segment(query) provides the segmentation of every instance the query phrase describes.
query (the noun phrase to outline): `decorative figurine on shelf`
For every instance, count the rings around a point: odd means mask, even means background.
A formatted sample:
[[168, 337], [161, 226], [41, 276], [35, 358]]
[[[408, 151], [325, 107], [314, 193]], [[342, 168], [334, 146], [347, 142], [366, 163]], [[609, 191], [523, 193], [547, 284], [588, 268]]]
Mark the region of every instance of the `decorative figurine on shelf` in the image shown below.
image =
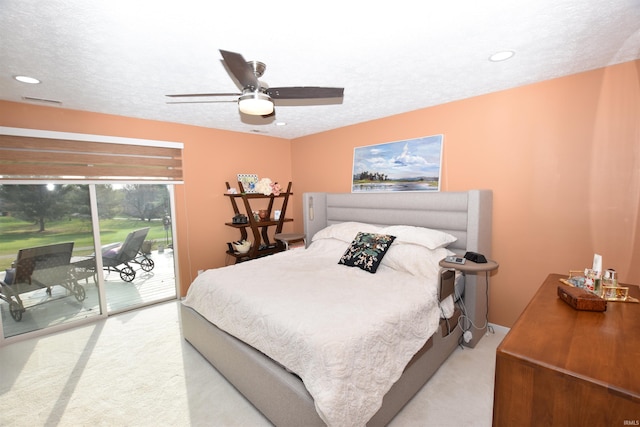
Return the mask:
[[278, 182], [276, 182], [271, 184], [272, 189], [272, 193], [276, 196], [280, 195], [280, 194], [282, 191], [282, 189]]
[[235, 224], [247, 224], [248, 222], [248, 217], [242, 214], [236, 214], [232, 219], [232, 223]]
[[242, 241], [237, 241], [232, 243], [232, 245], [235, 251], [241, 254], [247, 253], [250, 250], [252, 245], [250, 241], [244, 240], [240, 240]]
[[267, 196], [272, 194], [277, 197], [282, 192], [282, 188], [277, 182], [273, 182], [268, 178], [261, 178], [255, 186], [256, 193], [257, 192]]
[[260, 221], [265, 221], [269, 220], [268, 214], [268, 210], [264, 209], [262, 209], [258, 211], [258, 213]]

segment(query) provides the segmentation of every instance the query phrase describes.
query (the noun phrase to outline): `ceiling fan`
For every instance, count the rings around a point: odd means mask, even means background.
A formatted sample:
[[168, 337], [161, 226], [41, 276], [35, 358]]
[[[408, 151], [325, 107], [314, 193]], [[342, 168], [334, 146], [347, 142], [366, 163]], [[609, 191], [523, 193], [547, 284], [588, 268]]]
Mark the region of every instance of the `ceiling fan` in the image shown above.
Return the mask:
[[[274, 100], [298, 100], [343, 98], [344, 88], [316, 87], [307, 86], [270, 88], [258, 80], [263, 74], [266, 68], [264, 63], [257, 61], [246, 61], [241, 54], [223, 50], [219, 50], [228, 69], [242, 88], [242, 93], [213, 93], [179, 94], [165, 95], [172, 98], [193, 97], [240, 96], [237, 100], [239, 110], [244, 114], [268, 117], [274, 114]], [[167, 103], [197, 103], [228, 102], [230, 101], [201, 101], [180, 101]]]

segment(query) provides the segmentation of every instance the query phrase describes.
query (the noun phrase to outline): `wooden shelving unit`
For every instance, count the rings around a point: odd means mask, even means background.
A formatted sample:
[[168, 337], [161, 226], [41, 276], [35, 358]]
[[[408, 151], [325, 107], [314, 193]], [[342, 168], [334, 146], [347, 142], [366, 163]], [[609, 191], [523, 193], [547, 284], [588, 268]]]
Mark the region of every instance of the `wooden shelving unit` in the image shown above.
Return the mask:
[[[294, 220], [285, 216], [289, 197], [293, 194], [291, 190], [292, 182], [288, 183], [286, 190], [277, 195], [265, 195], [257, 193], [245, 193], [242, 183], [238, 181], [239, 194], [225, 194], [230, 200], [235, 215], [242, 214], [248, 216], [248, 223], [242, 225], [228, 221], [225, 225], [238, 229], [241, 235], [240, 240], [250, 240], [249, 232], [253, 240], [253, 245], [248, 253], [242, 254], [228, 250], [227, 254], [235, 258], [236, 263], [245, 261], [279, 252], [285, 250], [285, 245], [280, 241], [271, 242], [269, 236], [269, 227], [275, 227], [275, 234], [281, 233], [284, 223]], [[268, 200], [267, 218], [263, 220], [256, 220], [253, 214], [254, 210], [251, 203], [258, 200]], [[279, 208], [280, 216], [278, 220], [273, 219], [273, 212]], [[227, 191], [232, 187], [226, 182]]]

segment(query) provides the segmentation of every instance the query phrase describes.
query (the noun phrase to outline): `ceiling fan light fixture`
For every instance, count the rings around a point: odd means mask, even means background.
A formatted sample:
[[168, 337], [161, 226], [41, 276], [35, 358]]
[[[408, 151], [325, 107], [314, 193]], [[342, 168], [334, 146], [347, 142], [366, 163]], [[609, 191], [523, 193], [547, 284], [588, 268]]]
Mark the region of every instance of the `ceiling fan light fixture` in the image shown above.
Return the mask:
[[242, 95], [238, 100], [239, 109], [242, 113], [250, 115], [268, 115], [272, 113], [274, 109], [274, 105], [272, 99], [266, 94], [258, 92], [253, 92]]

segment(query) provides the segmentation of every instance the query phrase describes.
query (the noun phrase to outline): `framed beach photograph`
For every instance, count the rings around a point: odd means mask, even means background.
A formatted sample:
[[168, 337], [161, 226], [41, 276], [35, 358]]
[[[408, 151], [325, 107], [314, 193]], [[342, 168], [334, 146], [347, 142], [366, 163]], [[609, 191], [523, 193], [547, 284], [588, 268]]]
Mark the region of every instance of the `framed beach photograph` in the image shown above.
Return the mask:
[[352, 181], [352, 192], [384, 192], [407, 191], [440, 191], [442, 156], [443, 135], [436, 135], [413, 139], [354, 148], [354, 155]]

